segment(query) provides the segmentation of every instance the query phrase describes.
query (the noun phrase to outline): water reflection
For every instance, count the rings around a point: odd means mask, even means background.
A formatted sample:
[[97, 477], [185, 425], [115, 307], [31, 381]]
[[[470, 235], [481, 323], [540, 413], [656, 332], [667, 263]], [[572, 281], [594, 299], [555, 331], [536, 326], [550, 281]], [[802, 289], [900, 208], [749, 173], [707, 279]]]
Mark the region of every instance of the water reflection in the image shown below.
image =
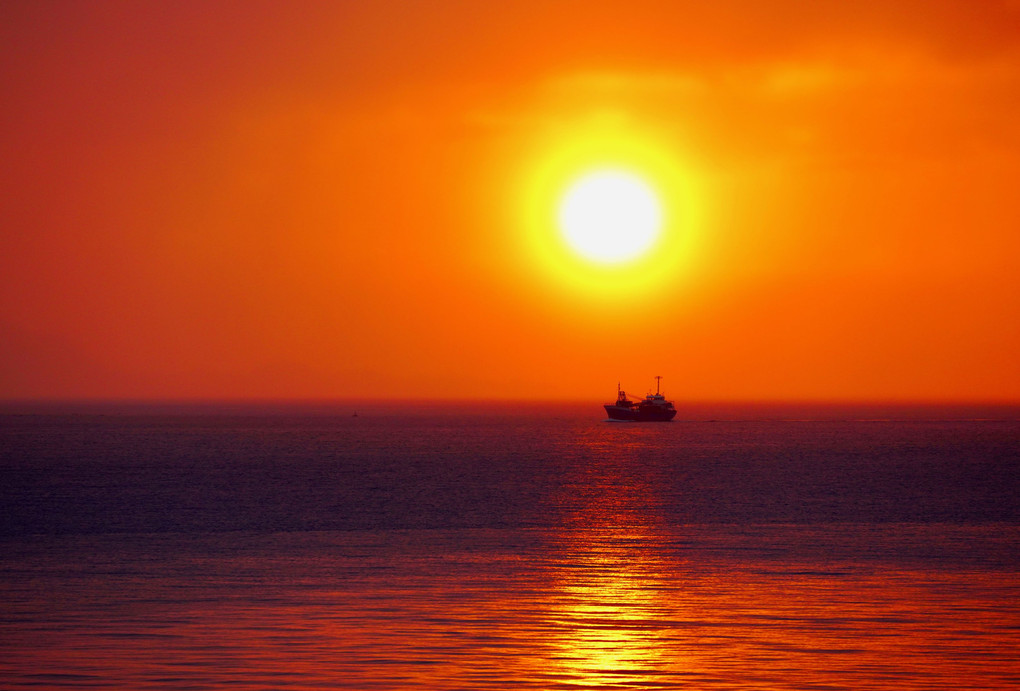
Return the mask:
[[[923, 542], [928, 527], [893, 526], [862, 531], [859, 527], [622, 526], [609, 489], [605, 504], [573, 514], [572, 527], [526, 534], [497, 530], [334, 532], [256, 536], [110, 536], [89, 541], [22, 545], [4, 579], [5, 616], [0, 626], [0, 674], [7, 688], [224, 688], [499, 689], [514, 688], [853, 688], [858, 689], [1017, 688], [1016, 650], [1020, 628], [1020, 585], [1013, 571], [994, 568], [909, 568], [897, 560], [904, 544]], [[1019, 544], [1017, 530], [941, 527], [938, 533], [985, 544], [995, 553]], [[796, 545], [826, 545], [828, 556], [802, 555]], [[891, 557], [857, 556], [863, 531], [871, 549]], [[608, 521], [584, 524], [593, 514]]]
[[[558, 503], [562, 509], [560, 525], [545, 547], [553, 557], [548, 598], [534, 604], [548, 616], [553, 649], [542, 663], [556, 668], [557, 679], [574, 687], [627, 689], [843, 687], [850, 688], [1005, 688], [1020, 678], [1013, 662], [1016, 626], [1020, 609], [1008, 593], [1020, 594], [1020, 583], [995, 568], [980, 569], [975, 559], [959, 565], [960, 548], [931, 552], [931, 544], [968, 531], [989, 544], [973, 553], [1000, 554], [1019, 536], [1014, 526], [1000, 537], [986, 530], [938, 525], [683, 525], [677, 518], [686, 514], [676, 498], [683, 496], [682, 477], [665, 478], [651, 428], [609, 428], [580, 439], [572, 452], [580, 457]], [[670, 469], [682, 465], [682, 459], [669, 459]]]
[[[1019, 529], [1015, 524], [795, 523], [692, 521], [688, 504], [733, 496], [734, 475], [749, 487], [772, 468], [763, 459], [742, 461], [698, 481], [694, 467], [717, 460], [686, 457], [691, 444], [666, 444], [655, 436], [670, 428], [582, 425], [554, 448], [546, 434], [520, 465], [501, 461], [493, 472], [477, 472], [485, 445], [453, 455], [357, 460], [370, 482], [354, 483], [355, 474], [315, 474], [322, 530], [285, 528], [250, 531], [207, 529], [177, 533], [38, 535], [6, 540], [0, 566], [0, 675], [6, 688], [268, 688], [445, 689], [711, 688], [1020, 689], [1016, 653], [1020, 628]], [[371, 517], [338, 530], [327, 518], [346, 501]], [[118, 507], [129, 507], [146, 492], [128, 485]], [[785, 497], [775, 483], [755, 492]], [[813, 484], [792, 495], [811, 498]], [[198, 506], [209, 512], [220, 504], [210, 500]], [[289, 492], [285, 482], [273, 494]]]
[[559, 623], [556, 660], [565, 676], [596, 687], [640, 686], [649, 682], [649, 677], [661, 678], [669, 667], [675, 667], [678, 662], [675, 652], [668, 649], [667, 642], [674, 624], [669, 618], [670, 606], [666, 599], [670, 592], [658, 565], [639, 544], [648, 537], [621, 529], [593, 529], [589, 532], [574, 532], [567, 538], [573, 566], [563, 570], [550, 616]]
[[667, 542], [660, 519], [660, 489], [649, 484], [647, 475], [639, 472], [644, 441], [638, 433], [645, 431], [637, 428], [596, 430], [575, 449], [590, 462], [578, 465], [584, 473], [567, 487], [575, 495], [562, 498], [562, 505], [571, 507], [564, 515], [557, 547], [561, 560], [554, 586], [551, 617], [559, 624], [556, 639], [558, 650], [554, 658], [565, 678], [592, 688], [667, 686], [685, 674], [686, 656], [675, 645], [677, 623], [673, 613], [681, 597], [676, 580], [664, 569], [663, 547]]

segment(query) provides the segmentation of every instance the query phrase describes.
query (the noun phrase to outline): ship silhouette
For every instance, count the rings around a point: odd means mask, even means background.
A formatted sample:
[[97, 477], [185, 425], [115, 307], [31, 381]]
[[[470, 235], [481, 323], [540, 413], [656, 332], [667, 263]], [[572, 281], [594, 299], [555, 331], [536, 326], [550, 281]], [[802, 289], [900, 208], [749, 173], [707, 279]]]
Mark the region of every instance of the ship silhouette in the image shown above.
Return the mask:
[[615, 403], [603, 405], [610, 419], [624, 421], [653, 421], [662, 422], [672, 420], [676, 414], [673, 404], [660, 393], [660, 386], [661, 376], [656, 376], [657, 384], [655, 394], [648, 394], [643, 400], [635, 402], [628, 399], [626, 393], [618, 386], [618, 394]]

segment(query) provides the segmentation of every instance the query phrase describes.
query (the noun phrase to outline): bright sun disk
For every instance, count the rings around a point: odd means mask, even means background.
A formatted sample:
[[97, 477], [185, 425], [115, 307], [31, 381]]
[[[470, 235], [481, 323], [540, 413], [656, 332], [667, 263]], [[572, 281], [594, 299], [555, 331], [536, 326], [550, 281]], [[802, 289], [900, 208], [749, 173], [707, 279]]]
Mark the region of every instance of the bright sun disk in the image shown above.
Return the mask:
[[661, 224], [661, 212], [659, 202], [650, 186], [637, 176], [623, 171], [604, 170], [587, 174], [575, 181], [562, 198], [559, 210], [559, 225], [565, 239], [573, 250], [587, 259], [602, 263], [620, 263], [639, 257], [650, 249], [658, 237]]

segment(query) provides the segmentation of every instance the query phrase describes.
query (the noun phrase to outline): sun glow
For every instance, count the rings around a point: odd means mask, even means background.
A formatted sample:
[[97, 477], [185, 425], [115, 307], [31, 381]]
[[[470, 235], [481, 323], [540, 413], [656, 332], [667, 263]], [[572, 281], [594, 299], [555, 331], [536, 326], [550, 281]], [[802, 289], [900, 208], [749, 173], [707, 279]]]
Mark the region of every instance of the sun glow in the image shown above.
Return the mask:
[[564, 196], [559, 211], [559, 226], [566, 240], [575, 251], [593, 261], [613, 264], [627, 261], [644, 254], [655, 244], [661, 227], [661, 211], [659, 202], [649, 185], [636, 175], [616, 170], [599, 170], [585, 175], [572, 184]]
[[653, 292], [663, 295], [667, 285], [679, 290], [695, 276], [700, 223], [697, 180], [689, 167], [681, 164], [682, 147], [671, 134], [615, 118], [596, 118], [586, 122], [564, 124], [536, 138], [530, 164], [522, 177], [521, 195], [515, 199], [523, 233], [518, 266], [534, 269], [534, 289], [548, 299], [548, 281], [565, 288], [564, 298], [583, 297], [602, 310], [613, 304], [634, 310], [635, 301]]

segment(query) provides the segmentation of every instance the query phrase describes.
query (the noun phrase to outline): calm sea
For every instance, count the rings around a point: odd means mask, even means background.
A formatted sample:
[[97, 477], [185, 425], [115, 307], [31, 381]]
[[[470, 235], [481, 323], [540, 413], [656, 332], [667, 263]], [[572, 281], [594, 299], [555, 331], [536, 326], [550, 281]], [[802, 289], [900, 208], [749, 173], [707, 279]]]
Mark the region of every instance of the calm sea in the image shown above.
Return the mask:
[[682, 409], [677, 422], [662, 424], [606, 423], [598, 405], [332, 405], [9, 407], [0, 420], [0, 688], [165, 689], [595, 689], [1020, 689], [1020, 413], [1016, 409], [794, 408]]

